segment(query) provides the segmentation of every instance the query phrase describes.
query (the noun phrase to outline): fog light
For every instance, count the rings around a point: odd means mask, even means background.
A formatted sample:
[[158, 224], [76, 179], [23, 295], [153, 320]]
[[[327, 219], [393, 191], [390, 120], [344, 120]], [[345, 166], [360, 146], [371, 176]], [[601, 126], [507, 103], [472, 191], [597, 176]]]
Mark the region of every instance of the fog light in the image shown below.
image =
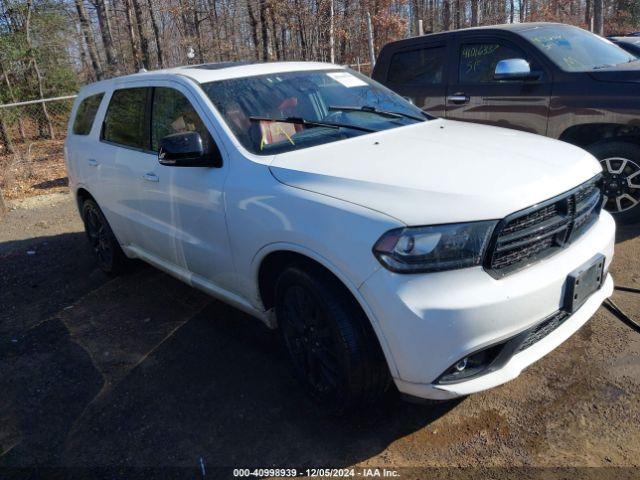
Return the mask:
[[483, 350], [476, 352], [461, 359], [456, 362], [441, 375], [436, 381], [436, 383], [454, 383], [470, 379], [488, 372], [498, 363], [497, 360], [504, 348], [505, 343], [501, 343], [487, 348]]
[[468, 357], [466, 357], [459, 361], [455, 364], [455, 368], [458, 372], [462, 372], [466, 367], [468, 362]]

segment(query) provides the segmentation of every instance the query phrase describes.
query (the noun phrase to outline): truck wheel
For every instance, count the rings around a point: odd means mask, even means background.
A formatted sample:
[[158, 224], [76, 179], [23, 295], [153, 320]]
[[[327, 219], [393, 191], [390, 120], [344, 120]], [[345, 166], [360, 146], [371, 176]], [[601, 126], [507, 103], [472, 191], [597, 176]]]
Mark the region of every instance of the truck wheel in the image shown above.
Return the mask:
[[632, 143], [619, 141], [613, 141], [594, 145], [588, 149], [602, 164], [604, 176], [604, 208], [610, 212], [620, 224], [628, 224], [640, 222], [640, 146]]
[[86, 234], [98, 263], [99, 268], [104, 272], [110, 275], [116, 275], [122, 273], [127, 270], [130, 262], [122, 250], [105, 217], [96, 202], [90, 199], [86, 199], [82, 205], [82, 218], [84, 222]]
[[322, 269], [305, 266], [291, 266], [281, 274], [276, 284], [276, 315], [282, 336], [296, 375], [311, 396], [326, 411], [333, 414], [343, 414], [359, 405], [374, 403], [382, 398], [391, 386], [391, 379], [385, 359], [375, 335], [364, 313], [348, 291], [333, 277]]

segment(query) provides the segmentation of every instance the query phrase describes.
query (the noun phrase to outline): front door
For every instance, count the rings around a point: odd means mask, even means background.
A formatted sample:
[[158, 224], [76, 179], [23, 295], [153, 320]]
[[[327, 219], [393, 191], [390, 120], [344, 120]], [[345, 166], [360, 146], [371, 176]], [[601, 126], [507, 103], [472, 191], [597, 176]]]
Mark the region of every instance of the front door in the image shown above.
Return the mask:
[[[509, 39], [493, 36], [465, 36], [457, 40], [455, 48], [456, 62], [452, 62], [452, 68], [446, 101], [446, 117], [450, 119], [469, 121], [505, 127], [545, 135], [547, 128], [551, 87], [550, 73], [545, 70], [535, 56]], [[540, 77], [534, 80], [494, 80], [495, 65], [501, 60], [519, 58], [528, 60], [532, 71], [540, 71]]]
[[[224, 280], [233, 270], [226, 226], [223, 187], [229, 168], [225, 153], [221, 152], [224, 164], [219, 168], [207, 167], [178, 167], [161, 165], [156, 158], [151, 174], [154, 181], [147, 181], [141, 195], [150, 201], [149, 210], [152, 214], [155, 234], [163, 239], [163, 244], [169, 245], [170, 251], [165, 254], [184, 273], [200, 277], [193, 282], [198, 283], [204, 280], [224, 287]], [[206, 153], [219, 148], [214, 129], [207, 127], [205, 123], [205, 110], [189, 89], [176, 82], [157, 82], [154, 89], [151, 113], [151, 150], [157, 152], [162, 138], [170, 134], [188, 131], [196, 131], [201, 135]]]

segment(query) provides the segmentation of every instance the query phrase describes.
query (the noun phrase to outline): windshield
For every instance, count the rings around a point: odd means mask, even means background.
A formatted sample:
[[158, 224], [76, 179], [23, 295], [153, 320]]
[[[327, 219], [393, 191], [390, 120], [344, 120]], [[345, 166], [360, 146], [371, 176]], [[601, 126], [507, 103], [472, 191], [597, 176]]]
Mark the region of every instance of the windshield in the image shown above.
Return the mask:
[[429, 118], [425, 113], [402, 98], [369, 78], [350, 70], [318, 70], [314, 71], [280, 73], [223, 80], [203, 84], [202, 87], [240, 143], [252, 153], [267, 155], [300, 149], [424, 121]]
[[519, 33], [530, 41], [556, 64], [562, 70], [573, 72], [585, 72], [618, 65], [638, 60], [636, 58], [610, 41], [579, 28], [561, 25], [550, 25], [523, 30]]

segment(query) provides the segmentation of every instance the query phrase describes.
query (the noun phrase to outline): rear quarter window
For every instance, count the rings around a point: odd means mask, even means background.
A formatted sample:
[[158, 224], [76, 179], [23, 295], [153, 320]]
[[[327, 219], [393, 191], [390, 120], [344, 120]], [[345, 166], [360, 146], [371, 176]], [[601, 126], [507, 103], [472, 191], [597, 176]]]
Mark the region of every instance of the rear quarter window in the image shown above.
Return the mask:
[[72, 130], [75, 135], [88, 135], [90, 132], [96, 116], [99, 106], [105, 93], [101, 93], [84, 98], [78, 107]]
[[149, 137], [145, 119], [146, 119], [147, 102], [150, 90], [148, 87], [137, 88], [121, 89], [114, 91], [106, 114], [103, 128], [102, 139], [106, 141], [125, 146], [141, 149], [148, 149]]
[[423, 48], [414, 50], [395, 53], [392, 57], [390, 62], [387, 81], [394, 84], [421, 85], [428, 84], [441, 84], [443, 81], [443, 76], [445, 60], [445, 46], [439, 46], [437, 47]]

